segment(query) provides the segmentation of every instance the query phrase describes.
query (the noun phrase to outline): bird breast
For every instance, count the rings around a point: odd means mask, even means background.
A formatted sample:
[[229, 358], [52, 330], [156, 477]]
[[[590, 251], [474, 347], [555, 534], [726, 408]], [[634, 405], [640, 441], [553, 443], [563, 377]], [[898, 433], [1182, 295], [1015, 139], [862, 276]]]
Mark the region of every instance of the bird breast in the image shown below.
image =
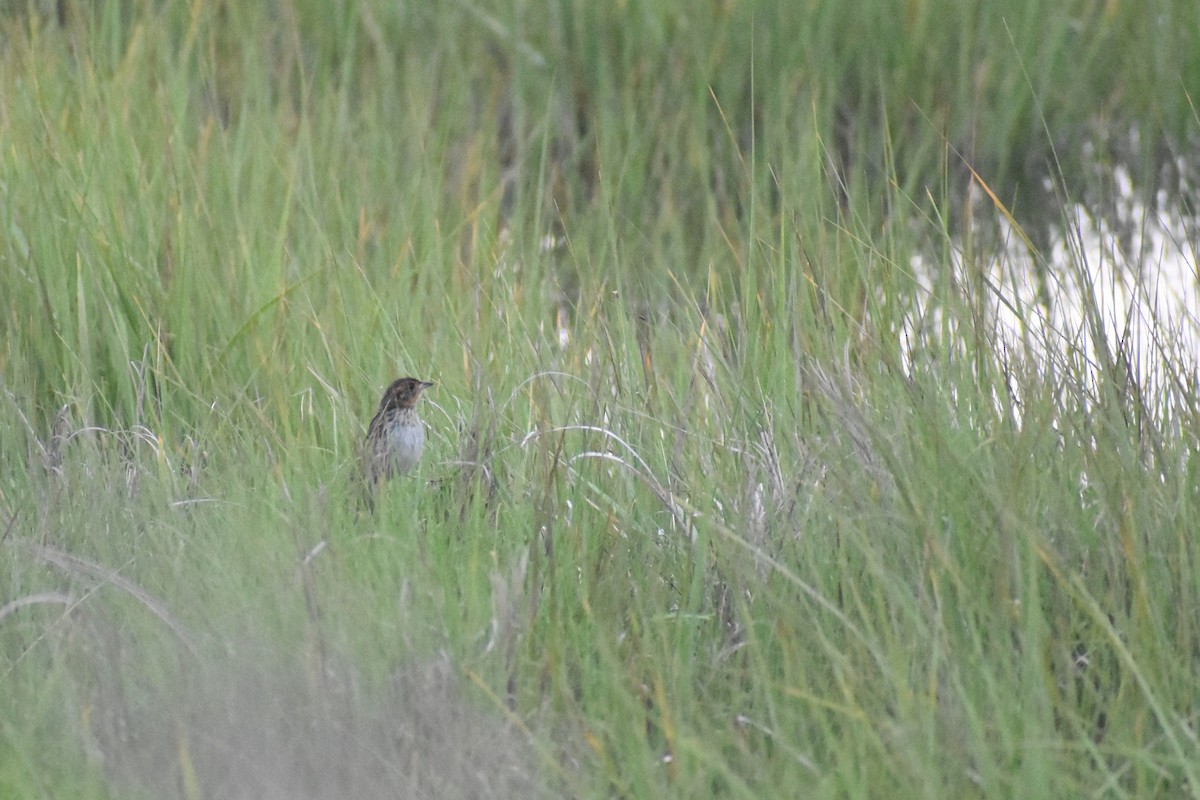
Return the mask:
[[413, 424], [404, 424], [390, 426], [387, 433], [387, 444], [385, 450], [387, 454], [387, 470], [391, 475], [406, 472], [413, 468], [421, 456], [425, 439], [424, 427], [418, 420]]

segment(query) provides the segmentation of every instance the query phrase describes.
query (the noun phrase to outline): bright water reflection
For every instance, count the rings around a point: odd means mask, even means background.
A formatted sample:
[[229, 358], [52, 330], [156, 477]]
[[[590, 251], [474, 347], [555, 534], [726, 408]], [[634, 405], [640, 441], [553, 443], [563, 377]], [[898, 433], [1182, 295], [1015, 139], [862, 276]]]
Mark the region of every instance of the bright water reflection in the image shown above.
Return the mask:
[[[925, 257], [914, 258], [911, 266], [930, 297], [944, 296], [947, 280], [975, 311], [974, 325], [984, 325], [983, 334], [995, 342], [997, 352], [1031, 356], [1045, 366], [1058, 367], [1083, 358], [1090, 383], [1095, 380], [1106, 357], [1114, 359], [1149, 399], [1196, 391], [1196, 367], [1200, 349], [1200, 284], [1197, 222], [1180, 213], [1165, 216], [1133, 200], [1126, 202], [1116, 225], [1105, 223], [1078, 205], [1071, 208], [1069, 229], [1056, 234], [1046, 259], [1031, 258], [1020, 231], [1002, 219], [1001, 225], [1007, 244], [988, 260], [977, 254], [968, 259], [960, 247], [952, 253], [951, 275]], [[964, 335], [965, 319], [949, 320], [925, 300], [911, 317], [905, 345], [910, 359], [924, 346], [944, 340], [939, 332], [953, 329]]]

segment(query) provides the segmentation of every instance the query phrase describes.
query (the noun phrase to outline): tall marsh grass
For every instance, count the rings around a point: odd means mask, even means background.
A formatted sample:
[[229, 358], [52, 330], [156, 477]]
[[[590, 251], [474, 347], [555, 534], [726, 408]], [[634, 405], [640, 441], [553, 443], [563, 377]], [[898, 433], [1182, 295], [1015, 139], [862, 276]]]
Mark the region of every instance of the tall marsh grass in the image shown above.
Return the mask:
[[[1138, 202], [1191, 219], [1200, 18], [1196, 3], [670, 3], [68, 2], [0, 5], [0, 797], [933, 797], [1196, 796], [1200, 791], [1197, 715], [1200, 572], [1192, 533], [1199, 506], [1194, 318], [1158, 316], [1149, 291], [1137, 313], [1157, 346], [1141, 350], [1103, 307], [1076, 212]], [[373, 516], [357, 510], [355, 449], [383, 386], [402, 373], [438, 381], [427, 396], [428, 450], [417, 475], [393, 482]], [[1115, 247], [1104, 256], [1116, 270], [1156, 266]], [[1134, 189], [1117, 194], [1106, 167], [1119, 165]], [[1003, 275], [1016, 263], [1034, 290], [1023, 292]], [[1083, 290], [1056, 294], [1068, 274]]]

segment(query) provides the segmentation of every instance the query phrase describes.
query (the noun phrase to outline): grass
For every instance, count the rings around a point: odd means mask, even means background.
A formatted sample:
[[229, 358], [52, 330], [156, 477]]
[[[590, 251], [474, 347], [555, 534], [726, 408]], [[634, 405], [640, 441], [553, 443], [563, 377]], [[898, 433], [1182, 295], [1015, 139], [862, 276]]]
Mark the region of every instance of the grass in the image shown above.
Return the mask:
[[[1159, 266], [1138, 251], [1095, 244], [1074, 215], [1081, 205], [1114, 226], [1134, 202], [1112, 190], [1112, 165], [1130, 174], [1135, 197], [1162, 194], [1189, 224], [1188, 146], [1200, 76], [1194, 3], [1008, 4], [715, 4], [327, 3], [36, 3], [1, 6], [0, 322], [0, 797], [517, 796], [1194, 797], [1200, 784], [1196, 713], [1198, 566], [1189, 527], [1198, 507], [1193, 320], [1141, 308], [1152, 346], [1109, 318], [1100, 271], [1146, 276]], [[354, 452], [383, 386], [401, 373], [437, 380], [424, 405], [430, 447], [417, 476], [393, 482], [373, 517], [357, 513]]]

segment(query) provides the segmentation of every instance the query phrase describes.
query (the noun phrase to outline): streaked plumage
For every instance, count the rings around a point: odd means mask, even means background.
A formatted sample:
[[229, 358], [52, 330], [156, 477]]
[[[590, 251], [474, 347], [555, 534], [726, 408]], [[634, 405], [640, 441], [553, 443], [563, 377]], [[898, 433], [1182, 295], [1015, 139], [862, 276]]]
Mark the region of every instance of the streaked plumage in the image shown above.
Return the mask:
[[364, 444], [362, 459], [363, 476], [369, 487], [373, 488], [381, 481], [409, 471], [418, 463], [424, 448], [425, 432], [416, 407], [420, 394], [434, 383], [407, 377], [394, 381], [385, 391], [377, 411], [370, 423]]

